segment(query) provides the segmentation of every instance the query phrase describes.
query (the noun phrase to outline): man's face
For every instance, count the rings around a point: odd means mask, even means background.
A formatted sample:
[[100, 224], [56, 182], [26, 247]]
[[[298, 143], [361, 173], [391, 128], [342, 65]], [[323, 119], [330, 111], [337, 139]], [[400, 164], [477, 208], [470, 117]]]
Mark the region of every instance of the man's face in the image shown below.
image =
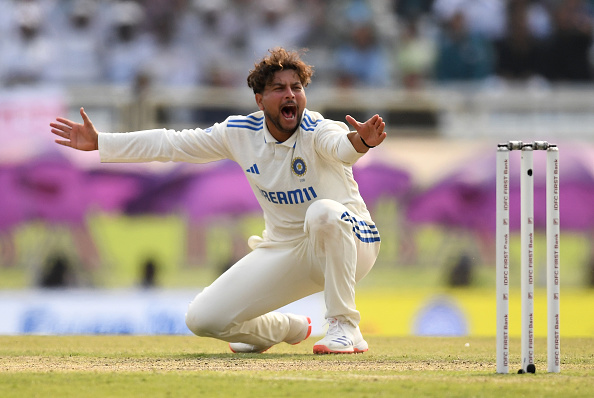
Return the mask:
[[301, 121], [302, 113], [305, 108], [307, 102], [304, 88], [296, 72], [290, 69], [276, 72], [271, 83], [267, 85], [262, 93], [256, 94], [256, 101], [260, 110], [264, 111], [267, 126], [271, 134], [280, 141], [288, 139], [297, 129]]

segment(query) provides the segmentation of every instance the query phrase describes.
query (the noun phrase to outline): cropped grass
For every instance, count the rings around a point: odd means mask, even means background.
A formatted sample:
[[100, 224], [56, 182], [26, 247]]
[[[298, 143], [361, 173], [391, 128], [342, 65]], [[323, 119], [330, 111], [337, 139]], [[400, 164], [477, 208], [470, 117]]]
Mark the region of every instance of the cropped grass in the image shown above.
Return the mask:
[[369, 335], [370, 351], [360, 355], [311, 355], [314, 337], [296, 346], [281, 344], [262, 354], [231, 354], [224, 342], [191, 336], [0, 336], [0, 397], [247, 397], [295, 397], [318, 396], [361, 397], [515, 397], [520, 396], [549, 397], [588, 397], [594, 389], [594, 338], [569, 338], [563, 340], [562, 372], [558, 374], [546, 373], [545, 339], [537, 339], [537, 374], [516, 374], [519, 362], [519, 339], [511, 339], [511, 374], [503, 375], [495, 373], [494, 338], [379, 337]]

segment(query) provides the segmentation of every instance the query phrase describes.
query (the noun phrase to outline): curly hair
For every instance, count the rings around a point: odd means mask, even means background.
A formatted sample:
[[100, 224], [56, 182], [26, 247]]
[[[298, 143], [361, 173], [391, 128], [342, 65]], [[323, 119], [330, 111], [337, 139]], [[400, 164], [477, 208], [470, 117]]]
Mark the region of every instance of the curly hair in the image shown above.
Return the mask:
[[247, 78], [247, 84], [253, 90], [254, 94], [262, 93], [267, 85], [271, 82], [274, 77], [275, 72], [283, 70], [295, 70], [304, 88], [311, 82], [311, 78], [313, 74], [313, 67], [301, 60], [301, 53], [305, 52], [305, 49], [300, 52], [294, 51], [288, 51], [280, 47], [269, 50], [270, 55], [264, 58], [260, 62], [254, 64], [254, 69], [251, 70]]

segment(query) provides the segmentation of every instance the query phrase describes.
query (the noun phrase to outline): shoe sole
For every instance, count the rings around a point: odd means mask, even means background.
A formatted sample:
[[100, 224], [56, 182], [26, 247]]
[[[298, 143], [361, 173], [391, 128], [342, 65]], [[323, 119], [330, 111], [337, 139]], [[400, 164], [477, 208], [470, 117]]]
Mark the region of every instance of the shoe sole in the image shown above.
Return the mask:
[[332, 350], [327, 347], [328, 346], [320, 345], [314, 345], [313, 349], [313, 353], [316, 354], [356, 354], [363, 353], [368, 351], [368, 348], [360, 349], [354, 346], [352, 351], [346, 351]]
[[263, 350], [259, 351], [237, 351], [233, 350], [232, 346], [229, 343], [229, 348], [233, 353], [246, 354], [254, 353], [257, 354], [263, 353], [270, 349], [272, 347], [269, 347]]

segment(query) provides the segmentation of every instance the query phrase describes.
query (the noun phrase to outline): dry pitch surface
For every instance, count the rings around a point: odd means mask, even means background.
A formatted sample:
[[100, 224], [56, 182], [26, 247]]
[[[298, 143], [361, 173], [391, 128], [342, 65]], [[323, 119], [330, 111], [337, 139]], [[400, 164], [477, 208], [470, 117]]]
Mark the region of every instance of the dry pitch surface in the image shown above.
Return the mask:
[[514, 398], [519, 396], [574, 397], [590, 396], [594, 388], [594, 338], [569, 338], [562, 340], [562, 374], [546, 374], [546, 340], [537, 338], [537, 375], [518, 375], [520, 346], [519, 339], [512, 339], [510, 375], [495, 374], [495, 338], [436, 338], [367, 336], [370, 352], [354, 355], [312, 355], [312, 347], [317, 338], [311, 338], [296, 346], [281, 344], [262, 354], [231, 354], [226, 344], [215, 340], [184, 336], [0, 336], [0, 396], [8, 398], [38, 397], [89, 398], [167, 397], [171, 396], [238, 397], [243, 398], [325, 396], [356, 397], [481, 397]]
[[[370, 351], [364, 354], [346, 355], [312, 355], [311, 350], [316, 338], [312, 338], [296, 346], [281, 344], [262, 354], [231, 354], [225, 342], [188, 336], [0, 336], [0, 372], [117, 372], [222, 371], [344, 371], [379, 372], [428, 371], [495, 372], [494, 339], [462, 337], [451, 338], [391, 337], [369, 337]], [[563, 357], [562, 366], [564, 371], [594, 370], [594, 339], [566, 339], [562, 348]], [[544, 372], [546, 368], [546, 351], [544, 339], [537, 339], [537, 371]], [[510, 373], [516, 371], [519, 365], [519, 341], [512, 340]]]

